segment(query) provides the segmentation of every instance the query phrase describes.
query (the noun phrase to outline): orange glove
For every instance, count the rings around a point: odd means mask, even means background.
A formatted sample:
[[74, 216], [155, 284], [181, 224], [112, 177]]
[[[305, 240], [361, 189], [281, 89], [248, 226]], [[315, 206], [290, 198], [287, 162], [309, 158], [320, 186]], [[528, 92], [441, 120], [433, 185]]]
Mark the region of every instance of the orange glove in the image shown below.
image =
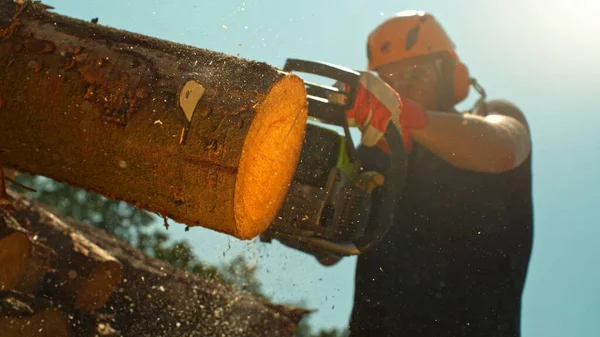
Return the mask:
[[412, 148], [411, 130], [424, 128], [429, 121], [424, 108], [415, 102], [402, 97], [388, 84], [372, 72], [366, 71], [361, 73], [356, 95], [354, 107], [347, 112], [349, 126], [357, 126], [361, 129], [362, 135], [361, 142], [366, 146], [377, 146], [389, 154], [389, 146], [383, 137], [390, 120], [395, 124], [402, 137], [406, 151], [410, 152]]

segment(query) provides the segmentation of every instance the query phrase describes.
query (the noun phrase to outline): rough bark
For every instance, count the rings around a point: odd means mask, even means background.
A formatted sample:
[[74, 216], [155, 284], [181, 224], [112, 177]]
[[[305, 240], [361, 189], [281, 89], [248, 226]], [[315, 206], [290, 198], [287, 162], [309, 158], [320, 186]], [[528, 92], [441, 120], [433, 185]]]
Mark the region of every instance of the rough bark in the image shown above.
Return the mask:
[[[17, 5], [11, 0], [0, 0], [0, 149], [0, 161], [4, 167], [41, 175], [116, 199], [122, 200], [190, 226], [201, 226], [244, 239], [254, 238], [268, 227], [284, 199], [298, 162], [307, 119], [306, 92], [301, 78], [265, 64], [111, 28], [55, 14], [39, 4]], [[197, 105], [191, 104], [191, 122], [177, 107], [180, 101], [177, 93], [196, 95], [200, 89], [182, 92], [184, 78], [192, 78], [205, 89]], [[182, 142], [181, 136], [183, 128], [188, 131]]]
[[46, 298], [52, 300], [54, 308], [59, 308], [67, 315], [72, 336], [178, 336], [293, 336], [299, 322], [308, 311], [293, 307], [278, 305], [235, 289], [214, 276], [187, 273], [146, 255], [94, 226], [58, 216], [52, 211], [9, 190], [13, 210], [0, 212], [0, 227], [5, 229], [8, 219], [12, 219], [31, 235], [36, 235], [36, 240], [44, 243], [57, 252], [58, 259], [62, 258], [67, 249], [59, 246], [64, 245], [65, 229], [88, 241], [122, 264], [122, 276], [121, 281], [106, 304], [94, 312], [76, 309], [68, 294], [60, 293], [68, 289], [57, 285], [55, 273], [45, 273], [42, 284], [32, 295], [36, 298]]

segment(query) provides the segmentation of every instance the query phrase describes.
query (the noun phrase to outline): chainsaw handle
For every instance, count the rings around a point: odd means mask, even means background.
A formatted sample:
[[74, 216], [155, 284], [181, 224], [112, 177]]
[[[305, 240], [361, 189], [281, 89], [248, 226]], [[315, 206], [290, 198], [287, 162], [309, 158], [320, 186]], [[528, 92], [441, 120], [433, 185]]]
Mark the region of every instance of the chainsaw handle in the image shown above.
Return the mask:
[[[308, 115], [326, 124], [340, 126], [343, 128], [348, 146], [348, 154], [352, 162], [357, 160], [356, 150], [352, 140], [346, 115], [346, 111], [354, 107], [356, 92], [359, 84], [360, 76], [359, 72], [346, 67], [325, 62], [302, 60], [300, 59], [288, 58], [284, 65], [283, 70], [289, 72], [298, 72], [327, 77], [349, 85], [349, 91], [341, 90], [333, 86], [324, 85], [306, 81], [304, 83], [306, 87], [308, 104]], [[345, 102], [341, 104], [329, 99], [329, 94], [333, 94], [345, 96]]]
[[408, 169], [407, 165], [408, 163], [407, 153], [400, 132], [394, 124], [390, 122], [387, 127], [384, 136], [390, 147], [390, 168], [384, 173], [385, 178], [383, 186], [374, 190], [372, 196], [372, 204], [371, 215], [364, 235], [354, 242], [357, 248], [361, 253], [371, 248], [380, 242], [394, 224], [396, 211], [406, 185]]
[[286, 60], [283, 70], [286, 71], [292, 71], [309, 73], [316, 75], [328, 77], [350, 85], [351, 88], [356, 88], [360, 74], [359, 72], [346, 67], [325, 62], [311, 61], [291, 58]]
[[[304, 81], [307, 93], [307, 98], [309, 102], [309, 115], [320, 120], [325, 123], [340, 126], [344, 126], [346, 122], [345, 112], [353, 107], [355, 102], [355, 94], [358, 87], [360, 74], [359, 72], [346, 67], [325, 62], [304, 60], [291, 58], [286, 60], [283, 71], [307, 73], [332, 79], [347, 84], [350, 89], [347, 91], [341, 90], [333, 86]], [[342, 104], [329, 100], [330, 94], [340, 95], [345, 97], [345, 102]]]

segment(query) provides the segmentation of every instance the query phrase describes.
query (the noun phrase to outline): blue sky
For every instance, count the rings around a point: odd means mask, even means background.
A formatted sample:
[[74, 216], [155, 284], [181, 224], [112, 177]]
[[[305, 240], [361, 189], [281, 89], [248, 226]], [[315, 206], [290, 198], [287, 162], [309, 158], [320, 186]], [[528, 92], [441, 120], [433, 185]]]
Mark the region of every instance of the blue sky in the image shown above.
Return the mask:
[[[521, 107], [528, 117], [532, 129], [535, 217], [534, 249], [524, 297], [523, 336], [600, 336], [600, 327], [596, 321], [600, 311], [600, 244], [600, 217], [597, 212], [600, 195], [600, 137], [599, 133], [600, 59], [600, 3], [592, 0], [557, 1], [551, 0], [458, 1], [326, 0], [281, 1], [277, 0], [168, 1], [82, 0], [75, 1], [47, 0], [59, 13], [87, 20], [98, 16], [100, 24], [265, 62], [281, 68], [288, 57], [325, 61], [360, 69], [366, 67], [365, 50], [366, 36], [373, 27], [397, 11], [408, 9], [421, 9], [433, 13], [441, 22], [457, 45], [457, 52], [491, 97], [508, 98]], [[184, 225], [174, 225], [168, 230], [176, 237], [189, 239], [202, 259], [211, 263], [222, 263], [244, 253], [257, 267], [265, 288], [278, 302], [304, 300], [310, 306], [319, 310], [309, 321], [317, 327], [339, 327], [347, 324], [353, 293], [354, 258], [347, 258], [334, 267], [323, 268], [310, 257], [275, 243], [268, 245], [255, 241], [241, 241], [201, 228], [183, 232]], [[462, 107], [468, 106], [476, 98], [473, 91]]]

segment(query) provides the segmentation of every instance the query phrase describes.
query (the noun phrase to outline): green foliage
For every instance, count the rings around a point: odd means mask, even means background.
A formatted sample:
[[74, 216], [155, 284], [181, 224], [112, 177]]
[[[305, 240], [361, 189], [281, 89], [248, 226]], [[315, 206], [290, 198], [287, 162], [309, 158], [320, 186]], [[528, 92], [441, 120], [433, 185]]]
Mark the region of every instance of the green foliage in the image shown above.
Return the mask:
[[[312, 328], [308, 322], [310, 315], [306, 315], [299, 323], [297, 329], [293, 337], [347, 337], [350, 335], [350, 331], [347, 329], [340, 329], [342, 330], [334, 329], [322, 329], [316, 332], [314, 332]], [[301, 301], [289, 304], [298, 307], [307, 307], [307, 303], [303, 300], [299, 300]]]
[[242, 291], [246, 291], [256, 296], [267, 298], [262, 288], [262, 284], [256, 276], [256, 266], [248, 264], [246, 260], [242, 255], [238, 255], [230, 264], [226, 265], [221, 269], [227, 281], [233, 284], [236, 289]]
[[[176, 267], [195, 273], [220, 279], [225, 284], [235, 289], [248, 292], [254, 295], [268, 299], [263, 290], [262, 285], [256, 276], [256, 266], [249, 265], [244, 257], [240, 255], [229, 264], [219, 267], [205, 265], [195, 257], [192, 246], [185, 240], [173, 241], [165, 231], [157, 230], [150, 232], [150, 226], [160, 219], [156, 216], [122, 201], [108, 199], [98, 194], [90, 192], [40, 176], [32, 176], [28, 174], [21, 174], [15, 179], [18, 183], [37, 190], [34, 192], [15, 186], [14, 189], [31, 199], [35, 199], [55, 209], [62, 214], [80, 221], [86, 222], [101, 228], [136, 247], [149, 256], [159, 259]], [[348, 337], [347, 331], [329, 330], [322, 330], [313, 334], [306, 318], [301, 321], [295, 337]]]
[[145, 232], [139, 233], [136, 247], [141, 250], [149, 256], [153, 257], [168, 263], [178, 268], [189, 271], [193, 273], [216, 278], [220, 278], [223, 282], [225, 280], [216, 267], [206, 265], [202, 263], [194, 256], [192, 247], [188, 242], [183, 240], [170, 242], [167, 233], [160, 231], [156, 231], [150, 234]]
[[336, 329], [323, 329], [317, 332], [313, 332], [310, 325], [307, 321], [307, 318], [305, 318], [300, 321], [294, 337], [347, 337], [350, 335], [348, 329], [344, 329], [340, 330]]
[[104, 229], [123, 240], [137, 246], [136, 242], [141, 232], [154, 222], [155, 218], [149, 213], [132, 206], [122, 201], [110, 200], [98, 194], [79, 189], [66, 184], [59, 183], [49, 178], [38, 176], [32, 176], [28, 174], [21, 174], [14, 180], [23, 185], [33, 188], [36, 192], [29, 191], [15, 186], [15, 189], [26, 196], [39, 201], [54, 208], [62, 214], [73, 218], [79, 221], [83, 221]]

